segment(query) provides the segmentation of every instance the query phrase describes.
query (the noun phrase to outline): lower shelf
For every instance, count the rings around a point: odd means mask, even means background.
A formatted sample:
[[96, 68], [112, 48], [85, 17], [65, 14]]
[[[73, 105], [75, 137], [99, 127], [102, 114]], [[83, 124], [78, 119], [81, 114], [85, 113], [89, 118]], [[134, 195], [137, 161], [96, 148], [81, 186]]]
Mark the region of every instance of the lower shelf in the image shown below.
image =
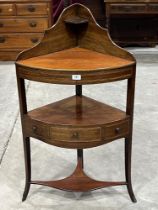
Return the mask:
[[130, 117], [126, 115], [126, 113], [118, 109], [94, 100], [90, 98], [83, 96], [73, 96], [62, 100], [34, 110], [29, 112], [24, 118], [24, 130], [25, 136], [32, 137], [39, 139], [47, 143], [61, 147], [70, 148], [88, 148], [101, 145], [109, 142], [116, 139], [128, 136], [130, 129]]
[[124, 182], [112, 182], [98, 181], [91, 178], [86, 175], [82, 168], [80, 164], [78, 164], [73, 174], [68, 177], [61, 180], [53, 181], [31, 181], [31, 184], [35, 184], [42, 185], [59, 189], [61, 190], [79, 192], [83, 192], [90, 191], [106, 187], [116, 186], [121, 185], [125, 185], [128, 183]]

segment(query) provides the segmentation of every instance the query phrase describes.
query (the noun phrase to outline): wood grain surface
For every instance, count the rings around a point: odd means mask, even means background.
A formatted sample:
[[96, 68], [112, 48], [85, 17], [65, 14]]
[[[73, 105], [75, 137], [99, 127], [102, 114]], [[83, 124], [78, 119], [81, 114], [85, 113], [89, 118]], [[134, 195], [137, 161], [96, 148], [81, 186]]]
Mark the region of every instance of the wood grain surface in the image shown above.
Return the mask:
[[80, 71], [84, 70], [91, 71], [101, 69], [118, 68], [123, 67], [134, 64], [134, 61], [132, 61], [114, 56], [107, 54], [100, 53], [90, 50], [82, 48], [76, 47], [77, 48], [72, 48], [57, 52], [46, 55], [35, 57], [17, 62], [19, 64], [32, 68], [40, 69], [59, 70], [63, 70], [67, 71], [71, 70], [76, 71], [80, 70]]
[[[136, 64], [135, 59], [130, 53], [122, 49], [113, 43], [106, 30], [97, 25], [91, 13], [86, 7], [79, 4], [74, 4], [63, 11], [56, 25], [46, 31], [44, 37], [39, 44], [28, 50], [21, 53], [17, 59], [16, 66], [17, 78], [19, 94], [24, 146], [26, 174], [26, 183], [22, 201], [24, 201], [28, 194], [31, 184], [39, 184], [64, 190], [77, 191], [87, 191], [109, 186], [122, 185], [127, 185], [128, 191], [132, 201], [136, 202], [131, 183], [131, 158], [134, 98]], [[31, 176], [31, 168], [30, 137], [40, 140], [46, 143], [60, 147], [77, 149], [77, 167], [73, 174], [63, 180], [51, 181], [32, 181]], [[126, 181], [120, 182], [109, 182], [97, 181], [87, 176], [83, 170], [84, 166], [83, 155], [83, 149], [97, 146], [105, 144], [121, 138], [125, 138], [125, 169]], [[29, 111], [27, 109], [27, 103], [24, 79], [44, 82], [62, 84], [76, 85], [76, 95], [48, 105]], [[127, 95], [127, 103], [125, 112], [113, 107], [84, 96], [82, 96], [82, 84], [91, 84], [116, 81], [128, 78]]]

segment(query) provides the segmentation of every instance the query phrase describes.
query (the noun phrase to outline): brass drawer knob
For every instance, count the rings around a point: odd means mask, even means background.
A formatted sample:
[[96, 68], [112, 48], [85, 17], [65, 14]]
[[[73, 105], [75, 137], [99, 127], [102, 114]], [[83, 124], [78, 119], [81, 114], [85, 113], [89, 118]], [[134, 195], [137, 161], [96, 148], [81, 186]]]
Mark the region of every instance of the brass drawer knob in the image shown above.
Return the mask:
[[6, 41], [5, 37], [0, 37], [0, 43], [4, 43]]
[[32, 5], [29, 5], [27, 8], [29, 12], [35, 12], [36, 8]]
[[14, 10], [11, 8], [7, 11], [12, 12]]
[[116, 135], [117, 134], [121, 133], [120, 132], [120, 128], [119, 127], [115, 128]]
[[35, 126], [32, 127], [33, 133], [36, 133], [37, 129], [37, 127]]
[[30, 27], [36, 27], [37, 25], [37, 23], [35, 22], [31, 22], [29, 23]]
[[0, 23], [0, 26], [1, 28], [5, 26], [4, 25], [3, 23]]
[[78, 132], [74, 132], [72, 135], [72, 138], [74, 138], [78, 139], [79, 137], [79, 133]]
[[40, 40], [37, 38], [32, 38], [31, 41], [32, 43], [36, 43]]

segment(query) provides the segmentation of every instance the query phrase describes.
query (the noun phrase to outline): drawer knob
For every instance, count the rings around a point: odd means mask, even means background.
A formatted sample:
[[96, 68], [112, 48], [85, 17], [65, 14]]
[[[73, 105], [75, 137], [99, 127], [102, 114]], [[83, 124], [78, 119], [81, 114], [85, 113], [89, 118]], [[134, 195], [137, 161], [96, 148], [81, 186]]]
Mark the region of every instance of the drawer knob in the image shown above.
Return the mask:
[[7, 11], [12, 12], [14, 10], [11, 8]]
[[72, 137], [78, 139], [79, 137], [79, 133], [78, 132], [74, 132], [72, 135]]
[[130, 6], [126, 6], [125, 8], [124, 6], [124, 9], [126, 12], [131, 11], [132, 8]]
[[118, 126], [115, 130], [116, 134], [119, 134], [120, 132], [120, 128]]
[[31, 39], [32, 43], [37, 43], [38, 42], [38, 38], [33, 38]]
[[36, 8], [32, 5], [29, 5], [27, 9], [28, 9], [29, 12], [35, 12]]
[[31, 22], [29, 23], [30, 27], [36, 27], [37, 25], [37, 23], [35, 22]]
[[5, 25], [2, 23], [0, 23], [0, 27], [3, 27]]
[[32, 129], [35, 134], [37, 130], [37, 127], [35, 126], [33, 126]]
[[0, 37], [0, 43], [4, 43], [6, 41], [5, 38], [6, 37]]

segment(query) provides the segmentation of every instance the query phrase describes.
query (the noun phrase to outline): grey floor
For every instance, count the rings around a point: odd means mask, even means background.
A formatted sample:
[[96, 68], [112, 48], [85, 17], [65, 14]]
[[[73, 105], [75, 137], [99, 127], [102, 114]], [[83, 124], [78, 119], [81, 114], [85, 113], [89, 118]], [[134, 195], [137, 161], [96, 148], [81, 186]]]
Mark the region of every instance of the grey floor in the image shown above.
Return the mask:
[[[134, 48], [130, 49], [135, 55], [138, 61], [135, 106], [135, 113], [133, 143], [132, 175], [135, 194], [138, 202], [134, 205], [130, 200], [125, 186], [102, 189], [89, 193], [80, 193], [63, 192], [59, 190], [36, 186], [32, 186], [28, 197], [25, 202], [21, 202], [25, 179], [21, 128], [18, 103], [15, 73], [15, 68], [13, 63], [0, 63], [0, 210], [51, 210], [69, 210], [73, 209], [92, 210], [154, 210], [158, 210], [158, 50], [147, 49], [143, 50]], [[68, 150], [47, 145], [37, 140], [32, 139], [32, 166], [33, 170], [32, 174], [33, 178], [51, 179], [58, 179], [68, 175], [72, 172], [75, 167], [76, 161], [76, 150]], [[121, 139], [112, 143], [91, 149], [85, 150], [85, 169], [88, 174], [96, 179], [107, 180], [124, 180], [124, 159], [123, 155], [124, 141], [125, 140]], [[74, 94], [74, 89], [70, 86], [51, 85], [32, 82], [27, 82], [26, 86], [27, 90], [28, 100], [30, 109], [68, 96]], [[98, 100], [112, 104], [122, 109], [125, 109], [126, 81], [116, 83], [88, 86], [84, 87], [83, 93]]]

